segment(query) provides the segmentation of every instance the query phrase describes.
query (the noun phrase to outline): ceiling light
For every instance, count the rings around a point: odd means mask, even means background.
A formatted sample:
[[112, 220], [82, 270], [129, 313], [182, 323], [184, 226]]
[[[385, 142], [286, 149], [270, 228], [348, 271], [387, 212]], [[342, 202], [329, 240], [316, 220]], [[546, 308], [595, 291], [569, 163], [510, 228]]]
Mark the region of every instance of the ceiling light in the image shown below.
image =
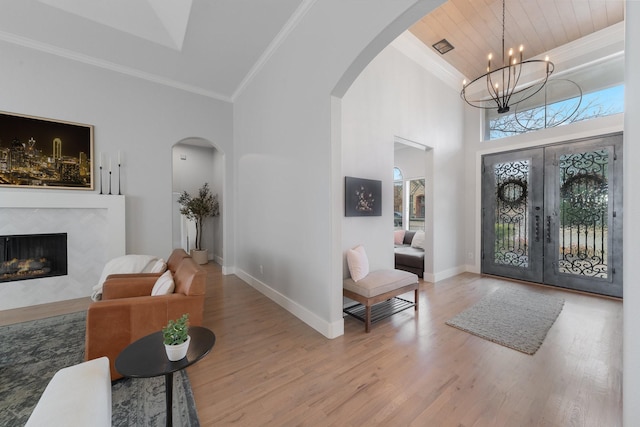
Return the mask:
[[[543, 60], [531, 60], [523, 61], [523, 44], [519, 48], [519, 53], [515, 53], [513, 49], [509, 49], [507, 58], [505, 58], [505, 0], [502, 1], [502, 63], [497, 69], [494, 61], [492, 65], [492, 53], [488, 57], [487, 72], [468, 83], [464, 80], [461, 96], [468, 104], [476, 108], [489, 109], [496, 109], [499, 114], [508, 112], [511, 106], [518, 104], [534, 95], [543, 88], [554, 69], [554, 65], [547, 57]], [[523, 74], [529, 81], [525, 84], [520, 83], [520, 78]]]
[[454, 47], [445, 39], [443, 39], [432, 45], [435, 50], [436, 50], [442, 55], [454, 49]]

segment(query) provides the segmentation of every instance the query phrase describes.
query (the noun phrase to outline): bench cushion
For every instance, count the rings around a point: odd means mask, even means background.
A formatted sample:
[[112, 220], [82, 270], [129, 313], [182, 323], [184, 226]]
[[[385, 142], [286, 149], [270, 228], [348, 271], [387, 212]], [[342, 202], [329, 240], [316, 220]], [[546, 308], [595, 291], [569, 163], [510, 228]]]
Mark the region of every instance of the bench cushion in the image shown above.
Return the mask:
[[367, 276], [357, 282], [354, 281], [350, 278], [344, 279], [343, 283], [343, 287], [348, 290], [364, 297], [369, 298], [418, 282], [418, 276], [412, 273], [400, 270], [384, 269], [386, 270], [378, 270], [370, 272]]

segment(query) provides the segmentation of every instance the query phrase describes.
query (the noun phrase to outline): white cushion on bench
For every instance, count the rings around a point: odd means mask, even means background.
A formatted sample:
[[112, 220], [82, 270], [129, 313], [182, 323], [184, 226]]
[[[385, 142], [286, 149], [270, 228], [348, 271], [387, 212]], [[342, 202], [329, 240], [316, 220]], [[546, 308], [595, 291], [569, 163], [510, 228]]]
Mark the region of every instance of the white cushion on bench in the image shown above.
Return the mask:
[[61, 426], [68, 427], [75, 426], [110, 427], [112, 414], [111, 383], [109, 361], [108, 357], [102, 357], [61, 369], [55, 374], [47, 386], [25, 426], [30, 427], [40, 426], [45, 427]]
[[343, 287], [348, 290], [364, 297], [369, 298], [409, 285], [413, 284], [418, 282], [418, 275], [406, 271], [386, 269], [387, 270], [378, 270], [370, 272], [367, 276], [357, 282], [350, 278], [344, 279], [343, 283]]

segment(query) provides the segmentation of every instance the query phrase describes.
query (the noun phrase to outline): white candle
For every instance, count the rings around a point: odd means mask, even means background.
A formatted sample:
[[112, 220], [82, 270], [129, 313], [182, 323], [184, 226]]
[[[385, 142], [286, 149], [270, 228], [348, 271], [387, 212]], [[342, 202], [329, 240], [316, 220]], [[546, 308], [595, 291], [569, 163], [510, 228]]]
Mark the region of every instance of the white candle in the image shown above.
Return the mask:
[[121, 152], [122, 151], [118, 150], [118, 165], [121, 165]]
[[99, 153], [99, 166], [101, 169], [102, 165], [102, 153]]
[[111, 158], [109, 158], [109, 172], [113, 171], [112, 170], [112, 167]]

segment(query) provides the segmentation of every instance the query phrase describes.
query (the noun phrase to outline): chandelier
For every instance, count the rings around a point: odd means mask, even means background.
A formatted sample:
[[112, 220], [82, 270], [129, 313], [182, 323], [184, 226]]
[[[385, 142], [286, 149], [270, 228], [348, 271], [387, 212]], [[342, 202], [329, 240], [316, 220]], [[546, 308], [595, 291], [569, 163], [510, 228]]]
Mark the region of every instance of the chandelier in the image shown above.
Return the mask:
[[[502, 1], [502, 65], [492, 70], [492, 53], [488, 57], [487, 73], [480, 76], [470, 82], [464, 81], [461, 93], [462, 99], [473, 107], [485, 109], [495, 109], [501, 114], [509, 111], [510, 107], [530, 98], [543, 88], [554, 69], [554, 64], [550, 62], [548, 56], [543, 60], [538, 59], [523, 61], [523, 44], [519, 49], [519, 53], [515, 54], [513, 49], [509, 49], [507, 58], [505, 58], [505, 0]], [[520, 83], [521, 75], [526, 77], [527, 83]]]

